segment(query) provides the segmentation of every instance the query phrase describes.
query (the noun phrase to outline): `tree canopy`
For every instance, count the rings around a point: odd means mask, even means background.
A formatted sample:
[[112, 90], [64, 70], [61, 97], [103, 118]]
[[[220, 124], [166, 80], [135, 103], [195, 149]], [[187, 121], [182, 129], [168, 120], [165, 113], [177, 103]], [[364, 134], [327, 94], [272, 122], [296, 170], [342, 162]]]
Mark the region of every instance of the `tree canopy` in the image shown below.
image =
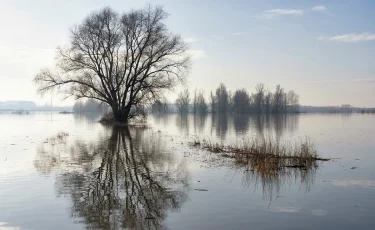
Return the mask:
[[137, 111], [147, 103], [160, 97], [164, 90], [173, 88], [177, 84], [184, 81], [190, 65], [190, 59], [187, 53], [187, 46], [180, 36], [170, 33], [163, 21], [168, 17], [162, 7], [148, 7], [144, 9], [134, 10], [120, 15], [109, 8], [105, 8], [97, 12], [92, 13], [84, 19], [82, 23], [72, 29], [70, 44], [66, 47], [58, 49], [56, 69], [53, 71], [46, 69], [40, 71], [34, 80], [38, 86], [38, 92], [42, 94], [52, 90], [57, 90], [64, 93], [67, 97], [72, 96], [77, 99], [84, 98], [92, 98], [109, 105], [112, 110], [114, 120], [120, 122], [126, 122], [135, 115]]

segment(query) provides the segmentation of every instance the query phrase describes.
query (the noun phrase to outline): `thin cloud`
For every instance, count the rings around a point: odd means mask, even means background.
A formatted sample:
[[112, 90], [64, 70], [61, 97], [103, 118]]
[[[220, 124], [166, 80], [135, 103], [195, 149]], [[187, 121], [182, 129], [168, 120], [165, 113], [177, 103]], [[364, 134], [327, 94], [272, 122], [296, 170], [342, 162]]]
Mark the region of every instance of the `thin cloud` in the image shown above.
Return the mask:
[[279, 16], [286, 15], [302, 16], [304, 13], [304, 11], [300, 9], [270, 9], [272, 10], [268, 10], [264, 11], [262, 15], [261, 16], [262, 18], [271, 19]]
[[375, 39], [375, 33], [362, 33], [358, 34], [356, 33], [352, 33], [353, 34], [334, 35], [336, 36], [327, 37], [323, 37], [325, 36], [318, 37], [318, 40], [323, 40], [334, 41], [352, 43], [368, 41], [374, 41]]
[[319, 5], [312, 7], [312, 10], [315, 11], [327, 11], [328, 10], [325, 6], [321, 5]]
[[193, 43], [198, 41], [198, 39], [191, 37], [186, 38], [182, 39], [185, 41], [183, 42], [189, 43]]
[[190, 49], [188, 52], [193, 59], [197, 59], [206, 57], [206, 54], [204, 50]]
[[303, 10], [297, 9], [271, 9], [273, 10], [269, 10], [265, 11], [265, 13], [278, 15], [303, 15]]

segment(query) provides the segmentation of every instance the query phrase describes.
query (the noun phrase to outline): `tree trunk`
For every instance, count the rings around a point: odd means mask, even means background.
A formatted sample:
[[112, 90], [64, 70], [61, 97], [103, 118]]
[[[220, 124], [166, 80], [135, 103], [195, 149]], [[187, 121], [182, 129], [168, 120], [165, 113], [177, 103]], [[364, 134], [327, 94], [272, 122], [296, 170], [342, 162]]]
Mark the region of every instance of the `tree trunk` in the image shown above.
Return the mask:
[[113, 109], [113, 116], [115, 121], [117, 122], [126, 123], [128, 122], [129, 114], [129, 109], [125, 108], [120, 108], [122, 109], [117, 110], [119, 109]]

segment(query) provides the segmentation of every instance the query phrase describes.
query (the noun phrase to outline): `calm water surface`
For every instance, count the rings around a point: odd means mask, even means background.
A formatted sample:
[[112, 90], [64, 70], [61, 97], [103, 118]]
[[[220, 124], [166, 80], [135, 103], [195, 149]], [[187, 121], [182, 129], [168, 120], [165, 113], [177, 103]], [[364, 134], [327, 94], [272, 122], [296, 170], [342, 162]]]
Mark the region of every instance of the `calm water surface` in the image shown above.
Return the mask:
[[[336, 229], [375, 229], [375, 116], [356, 114], [347, 115], [339, 114], [330, 115], [308, 114], [281, 116], [199, 116], [155, 115], [149, 118], [149, 127], [111, 128], [97, 123], [98, 115], [83, 116], [42, 113], [34, 113], [27, 115], [0, 114], [0, 230], [29, 229]], [[317, 169], [287, 169], [275, 174], [267, 174], [246, 170], [247, 166], [237, 164], [231, 160], [190, 147], [189, 142], [199, 139], [204, 139], [229, 144], [233, 144], [264, 136], [271, 136], [279, 140], [298, 140], [307, 136], [314, 141], [321, 156], [336, 159], [321, 163]]]

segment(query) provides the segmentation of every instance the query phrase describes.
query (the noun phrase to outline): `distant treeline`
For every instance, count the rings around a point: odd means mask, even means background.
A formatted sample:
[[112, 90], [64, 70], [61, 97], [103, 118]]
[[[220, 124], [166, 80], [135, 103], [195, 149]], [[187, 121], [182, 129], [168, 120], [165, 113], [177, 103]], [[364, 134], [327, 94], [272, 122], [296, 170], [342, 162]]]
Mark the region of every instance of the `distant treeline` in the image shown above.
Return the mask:
[[36, 110], [37, 108], [37, 106], [35, 102], [31, 101], [0, 101], [0, 110]]
[[76, 113], [86, 112], [99, 113], [105, 112], [106, 110], [100, 103], [93, 99], [89, 99], [85, 101], [76, 101], [74, 105], [73, 106], [73, 112]]
[[[299, 111], [299, 95], [292, 90], [287, 92], [278, 84], [274, 92], [267, 90], [263, 84], [258, 84], [255, 89], [255, 93], [249, 94], [246, 89], [239, 89], [231, 93], [222, 82], [215, 91], [210, 93], [209, 101], [205, 98], [203, 90], [195, 90], [191, 99], [189, 90], [185, 89], [179, 93], [175, 103], [177, 108], [177, 111], [181, 113], [186, 113], [190, 112], [195, 113], [204, 113], [208, 112], [217, 113], [285, 113], [290, 112], [294, 113]], [[153, 112], [157, 111], [162, 112], [170, 112], [170, 107], [165, 101], [157, 100], [152, 106], [151, 108]]]
[[340, 106], [301, 106], [300, 108], [300, 112], [303, 113], [375, 113], [375, 108], [371, 108], [351, 107], [353, 106], [346, 104], [344, 104]]
[[[255, 88], [255, 93], [250, 93], [245, 89], [238, 89], [233, 92], [229, 91], [222, 82], [215, 90], [210, 92], [208, 99], [206, 99], [204, 90], [195, 89], [191, 95], [188, 89], [181, 90], [178, 95], [175, 103], [169, 103], [166, 98], [155, 100], [151, 105], [144, 108], [144, 112], [151, 111], [151, 112], [168, 113], [172, 112], [205, 114], [209, 112], [216, 113], [251, 114], [261, 114], [298, 113], [296, 112], [307, 113], [375, 113], [375, 108], [366, 108], [352, 107], [351, 105], [345, 104], [338, 106], [300, 106], [299, 101], [299, 95], [292, 90], [286, 91], [278, 84], [273, 92], [266, 89], [264, 84], [258, 84]], [[109, 110], [94, 99], [89, 99], [85, 101], [77, 101], [73, 107], [73, 112], [77, 113], [84, 112], [103, 113]]]

